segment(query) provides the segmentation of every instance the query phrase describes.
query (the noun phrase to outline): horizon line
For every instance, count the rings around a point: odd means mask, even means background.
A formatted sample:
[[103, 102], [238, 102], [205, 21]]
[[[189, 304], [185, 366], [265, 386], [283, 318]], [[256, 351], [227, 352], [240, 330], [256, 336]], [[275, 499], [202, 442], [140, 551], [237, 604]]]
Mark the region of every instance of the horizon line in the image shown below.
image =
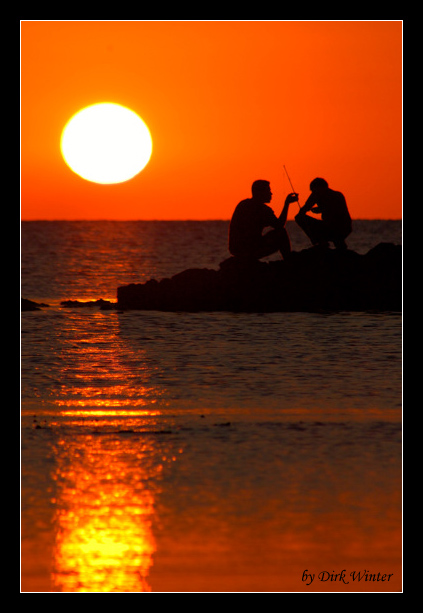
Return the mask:
[[[98, 218], [92, 219], [88, 218], [68, 219], [49, 219], [38, 218], [34, 219], [21, 219], [20, 222], [107, 222], [182, 222], [213, 222], [215, 221], [230, 222], [230, 218], [225, 219], [221, 218], [199, 219], [192, 218], [176, 219], [120, 219]], [[397, 218], [388, 217], [386, 218], [379, 217], [371, 218], [363, 218], [353, 218], [352, 221], [402, 221], [403, 217]], [[287, 222], [295, 222], [295, 219], [288, 219]]]

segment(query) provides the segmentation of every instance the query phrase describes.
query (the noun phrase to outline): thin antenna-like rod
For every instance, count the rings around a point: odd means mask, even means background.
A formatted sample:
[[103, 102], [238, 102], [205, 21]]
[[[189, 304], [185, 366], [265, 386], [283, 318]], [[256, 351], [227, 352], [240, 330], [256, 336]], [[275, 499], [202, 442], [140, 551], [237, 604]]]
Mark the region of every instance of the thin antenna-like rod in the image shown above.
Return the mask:
[[[295, 193], [297, 193], [294, 188], [288, 173], [285, 165], [283, 166], [289, 182], [292, 190]], [[299, 199], [297, 200], [299, 208], [301, 209], [299, 202]]]

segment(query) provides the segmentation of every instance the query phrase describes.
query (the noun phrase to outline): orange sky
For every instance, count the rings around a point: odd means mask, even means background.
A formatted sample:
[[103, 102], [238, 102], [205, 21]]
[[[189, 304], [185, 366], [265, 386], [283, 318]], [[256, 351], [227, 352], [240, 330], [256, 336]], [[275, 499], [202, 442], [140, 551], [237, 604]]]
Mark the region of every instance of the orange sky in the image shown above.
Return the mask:
[[[237, 202], [250, 195], [250, 184], [258, 178], [270, 180], [273, 193], [272, 209], [279, 215], [285, 196], [291, 189], [283, 169], [285, 164], [303, 205], [308, 195], [310, 179], [322, 175], [333, 189], [343, 191], [353, 218], [402, 218], [402, 21], [21, 21], [21, 216], [23, 220], [43, 219], [229, 219]], [[61, 157], [60, 138], [63, 127], [74, 113], [90, 104], [107, 101], [119, 103], [137, 112], [149, 126], [153, 141], [153, 154], [147, 167], [132, 180], [116, 185], [101, 185], [84, 180], [70, 170]], [[299, 210], [296, 204], [291, 205], [289, 220]]]

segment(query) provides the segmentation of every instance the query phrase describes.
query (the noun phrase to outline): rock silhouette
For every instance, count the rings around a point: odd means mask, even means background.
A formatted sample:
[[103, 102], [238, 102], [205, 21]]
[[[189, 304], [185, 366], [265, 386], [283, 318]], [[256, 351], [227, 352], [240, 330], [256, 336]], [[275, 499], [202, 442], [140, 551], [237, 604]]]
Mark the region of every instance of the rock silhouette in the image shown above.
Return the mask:
[[[117, 303], [101, 299], [87, 302], [69, 300], [60, 302], [64, 308], [95, 307], [104, 310], [146, 310], [194, 312], [205, 311], [257, 312], [302, 311], [402, 311], [402, 246], [389, 243], [381, 243], [363, 255], [350, 250], [323, 249], [315, 247], [292, 253], [290, 259], [267, 262], [231, 257], [220, 263], [219, 270], [192, 268], [160, 281], [152, 279], [142, 284], [131, 284], [117, 288]], [[21, 311], [40, 310], [48, 305], [21, 298]]]
[[350, 250], [323, 249], [316, 247], [292, 253], [290, 259], [267, 262], [247, 260], [231, 257], [221, 263], [219, 269], [188, 269], [170, 278], [159, 280], [152, 279], [142, 284], [132, 284], [117, 288], [117, 308], [121, 310], [135, 309], [140, 310], [183, 311], [191, 312], [204, 311], [273, 312], [283, 311], [362, 310], [402, 311], [402, 246], [390, 243], [381, 243], [363, 255]]
[[21, 310], [22, 312], [29, 311], [36, 311], [40, 310], [45, 307], [47, 307], [50, 305], [43, 303], [38, 303], [25, 298], [21, 298]]

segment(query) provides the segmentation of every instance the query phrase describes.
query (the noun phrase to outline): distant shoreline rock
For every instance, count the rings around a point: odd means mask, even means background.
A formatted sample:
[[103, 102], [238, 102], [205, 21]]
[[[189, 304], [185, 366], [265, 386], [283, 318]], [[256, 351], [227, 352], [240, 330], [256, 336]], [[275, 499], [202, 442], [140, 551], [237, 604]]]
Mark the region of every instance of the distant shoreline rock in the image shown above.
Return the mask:
[[89, 301], [67, 300], [60, 303], [62, 307], [71, 308], [95, 307], [99, 307], [102, 310], [110, 310], [115, 308], [117, 304], [106, 300], [100, 299], [94, 301]]
[[22, 312], [31, 311], [38, 311], [42, 309], [42, 308], [49, 307], [49, 305], [44, 303], [39, 303], [23, 298], [21, 298], [21, 310]]
[[266, 312], [293, 311], [361, 311], [365, 310], [402, 311], [402, 246], [389, 243], [381, 243], [364, 255], [348, 250], [342, 251], [315, 247], [292, 253], [292, 257], [287, 261], [281, 260], [268, 262], [243, 260], [231, 257], [221, 263], [219, 270], [193, 268], [159, 281], [153, 279], [141, 284], [131, 284], [117, 288], [117, 309], [122, 310], [146, 310], [195, 312], [205, 311]]
[[[94, 307], [98, 307], [102, 310], [112, 310], [116, 308], [116, 303], [101, 299], [94, 301], [89, 301], [67, 300], [61, 302], [60, 305], [66, 308], [77, 308]], [[50, 305], [43, 303], [38, 303], [21, 297], [21, 311], [37, 311]]]

